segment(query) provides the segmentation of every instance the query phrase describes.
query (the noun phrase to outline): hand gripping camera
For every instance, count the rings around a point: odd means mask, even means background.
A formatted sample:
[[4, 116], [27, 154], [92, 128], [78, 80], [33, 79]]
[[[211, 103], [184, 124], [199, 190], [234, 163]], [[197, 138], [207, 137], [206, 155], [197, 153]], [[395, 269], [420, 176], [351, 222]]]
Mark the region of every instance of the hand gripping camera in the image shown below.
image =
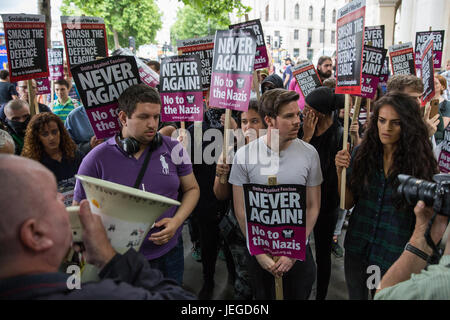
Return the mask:
[[450, 174], [438, 174], [433, 177], [434, 182], [430, 182], [418, 179], [408, 175], [400, 174], [398, 177], [400, 184], [397, 189], [397, 193], [410, 205], [415, 205], [420, 200], [424, 201], [427, 206], [432, 206], [434, 213], [430, 221], [427, 229], [425, 235], [428, 245], [432, 248], [434, 253], [433, 256], [434, 260], [439, 259], [440, 255], [439, 251], [432, 240], [430, 235], [431, 227], [437, 214], [443, 215], [450, 218]]

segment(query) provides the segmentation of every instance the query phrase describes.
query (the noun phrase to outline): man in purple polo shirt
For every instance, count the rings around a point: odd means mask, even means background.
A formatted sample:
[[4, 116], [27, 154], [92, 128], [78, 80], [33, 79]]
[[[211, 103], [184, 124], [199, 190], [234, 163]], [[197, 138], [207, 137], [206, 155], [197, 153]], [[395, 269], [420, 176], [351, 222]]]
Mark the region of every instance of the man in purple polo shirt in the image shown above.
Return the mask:
[[[180, 185], [183, 193], [180, 206], [171, 208], [162, 214], [146, 237], [140, 251], [149, 261], [152, 266], [161, 270], [166, 277], [174, 279], [181, 285], [183, 280], [184, 262], [183, 246], [181, 233], [183, 224], [191, 213], [197, 203], [200, 193], [199, 187], [192, 171], [192, 165], [186, 152], [177, 141], [157, 133], [161, 104], [160, 96], [156, 90], [143, 84], [132, 86], [125, 90], [119, 98], [119, 117], [122, 127], [121, 134], [111, 138], [91, 151], [84, 159], [77, 174], [85, 175], [133, 187], [147, 155], [151, 151], [149, 163], [141, 182], [140, 188], [144, 187], [146, 191], [154, 193], [177, 200]], [[74, 196], [74, 205], [86, 198], [82, 185], [77, 180]], [[124, 140], [128, 138], [133, 139], [137, 146], [135, 151], [126, 150]], [[172, 153], [176, 155], [177, 161], [172, 161]]]

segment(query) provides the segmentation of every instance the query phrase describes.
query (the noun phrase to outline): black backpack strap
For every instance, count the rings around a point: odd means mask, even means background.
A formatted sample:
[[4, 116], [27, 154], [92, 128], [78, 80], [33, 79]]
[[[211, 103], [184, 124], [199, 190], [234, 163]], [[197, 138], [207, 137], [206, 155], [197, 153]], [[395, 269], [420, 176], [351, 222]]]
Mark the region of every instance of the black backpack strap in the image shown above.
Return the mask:
[[149, 161], [151, 157], [152, 151], [150, 147], [149, 146], [149, 150], [144, 161], [143, 166], [142, 166], [137, 178], [137, 179], [134, 185], [134, 188], [140, 189], [139, 186], [140, 185], [144, 175], [148, 166]]

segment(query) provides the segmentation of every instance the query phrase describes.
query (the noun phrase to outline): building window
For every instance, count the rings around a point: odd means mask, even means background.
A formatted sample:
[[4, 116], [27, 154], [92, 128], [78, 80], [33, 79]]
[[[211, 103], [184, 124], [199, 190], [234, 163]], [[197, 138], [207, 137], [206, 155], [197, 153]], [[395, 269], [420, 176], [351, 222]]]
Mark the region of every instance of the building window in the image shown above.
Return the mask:
[[298, 57], [299, 56], [299, 52], [300, 52], [299, 48], [294, 48], [293, 51], [293, 55], [294, 57]]
[[325, 9], [324, 6], [321, 10], [321, 22], [325, 22]]
[[335, 39], [336, 41], [335, 37], [336, 39], [336, 35], [335, 31], [331, 31], [331, 43], [334, 44], [335, 44]]
[[294, 30], [294, 40], [299, 40], [299, 30]]
[[278, 9], [275, 13], [275, 19], [273, 20], [278, 21], [279, 19], [279, 12]]
[[332, 13], [332, 23], [336, 23], [336, 10], [334, 9]]
[[314, 50], [312, 49], [307, 49], [307, 58], [308, 60], [312, 60], [314, 55]]
[[309, 21], [312, 21], [313, 19], [313, 8], [311, 5], [309, 8]]
[[274, 33], [275, 37], [279, 37], [280, 35], [280, 31], [274, 31]]
[[308, 29], [308, 33], [307, 46], [310, 47], [312, 42], [312, 34], [313, 30], [312, 29]]
[[265, 21], [269, 21], [269, 5], [267, 5], [265, 9]]
[[295, 6], [294, 16], [295, 14], [295, 20], [299, 20], [299, 6], [298, 2]]
[[324, 43], [324, 31], [322, 28], [320, 31], [320, 43]]

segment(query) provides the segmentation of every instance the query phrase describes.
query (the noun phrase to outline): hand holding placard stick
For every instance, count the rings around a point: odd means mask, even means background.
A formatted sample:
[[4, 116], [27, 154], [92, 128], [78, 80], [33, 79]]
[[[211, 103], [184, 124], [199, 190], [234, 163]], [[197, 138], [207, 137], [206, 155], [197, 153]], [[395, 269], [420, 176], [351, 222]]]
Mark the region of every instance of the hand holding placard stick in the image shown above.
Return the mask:
[[[343, 150], [347, 150], [348, 133], [349, 129], [349, 118], [350, 100], [350, 96], [349, 94], [345, 94], [345, 107], [344, 124], [343, 145]], [[343, 168], [341, 176], [341, 193], [340, 204], [340, 208], [345, 210], [346, 180], [346, 168]]]
[[[275, 294], [276, 300], [283, 300], [283, 285], [282, 276], [279, 277], [275, 276]], [[277, 180], [276, 176], [273, 175], [268, 177], [268, 185], [273, 186], [273, 185], [277, 185]], [[280, 257], [276, 256], [274, 257], [272, 257], [275, 263], [278, 262], [278, 261]]]

